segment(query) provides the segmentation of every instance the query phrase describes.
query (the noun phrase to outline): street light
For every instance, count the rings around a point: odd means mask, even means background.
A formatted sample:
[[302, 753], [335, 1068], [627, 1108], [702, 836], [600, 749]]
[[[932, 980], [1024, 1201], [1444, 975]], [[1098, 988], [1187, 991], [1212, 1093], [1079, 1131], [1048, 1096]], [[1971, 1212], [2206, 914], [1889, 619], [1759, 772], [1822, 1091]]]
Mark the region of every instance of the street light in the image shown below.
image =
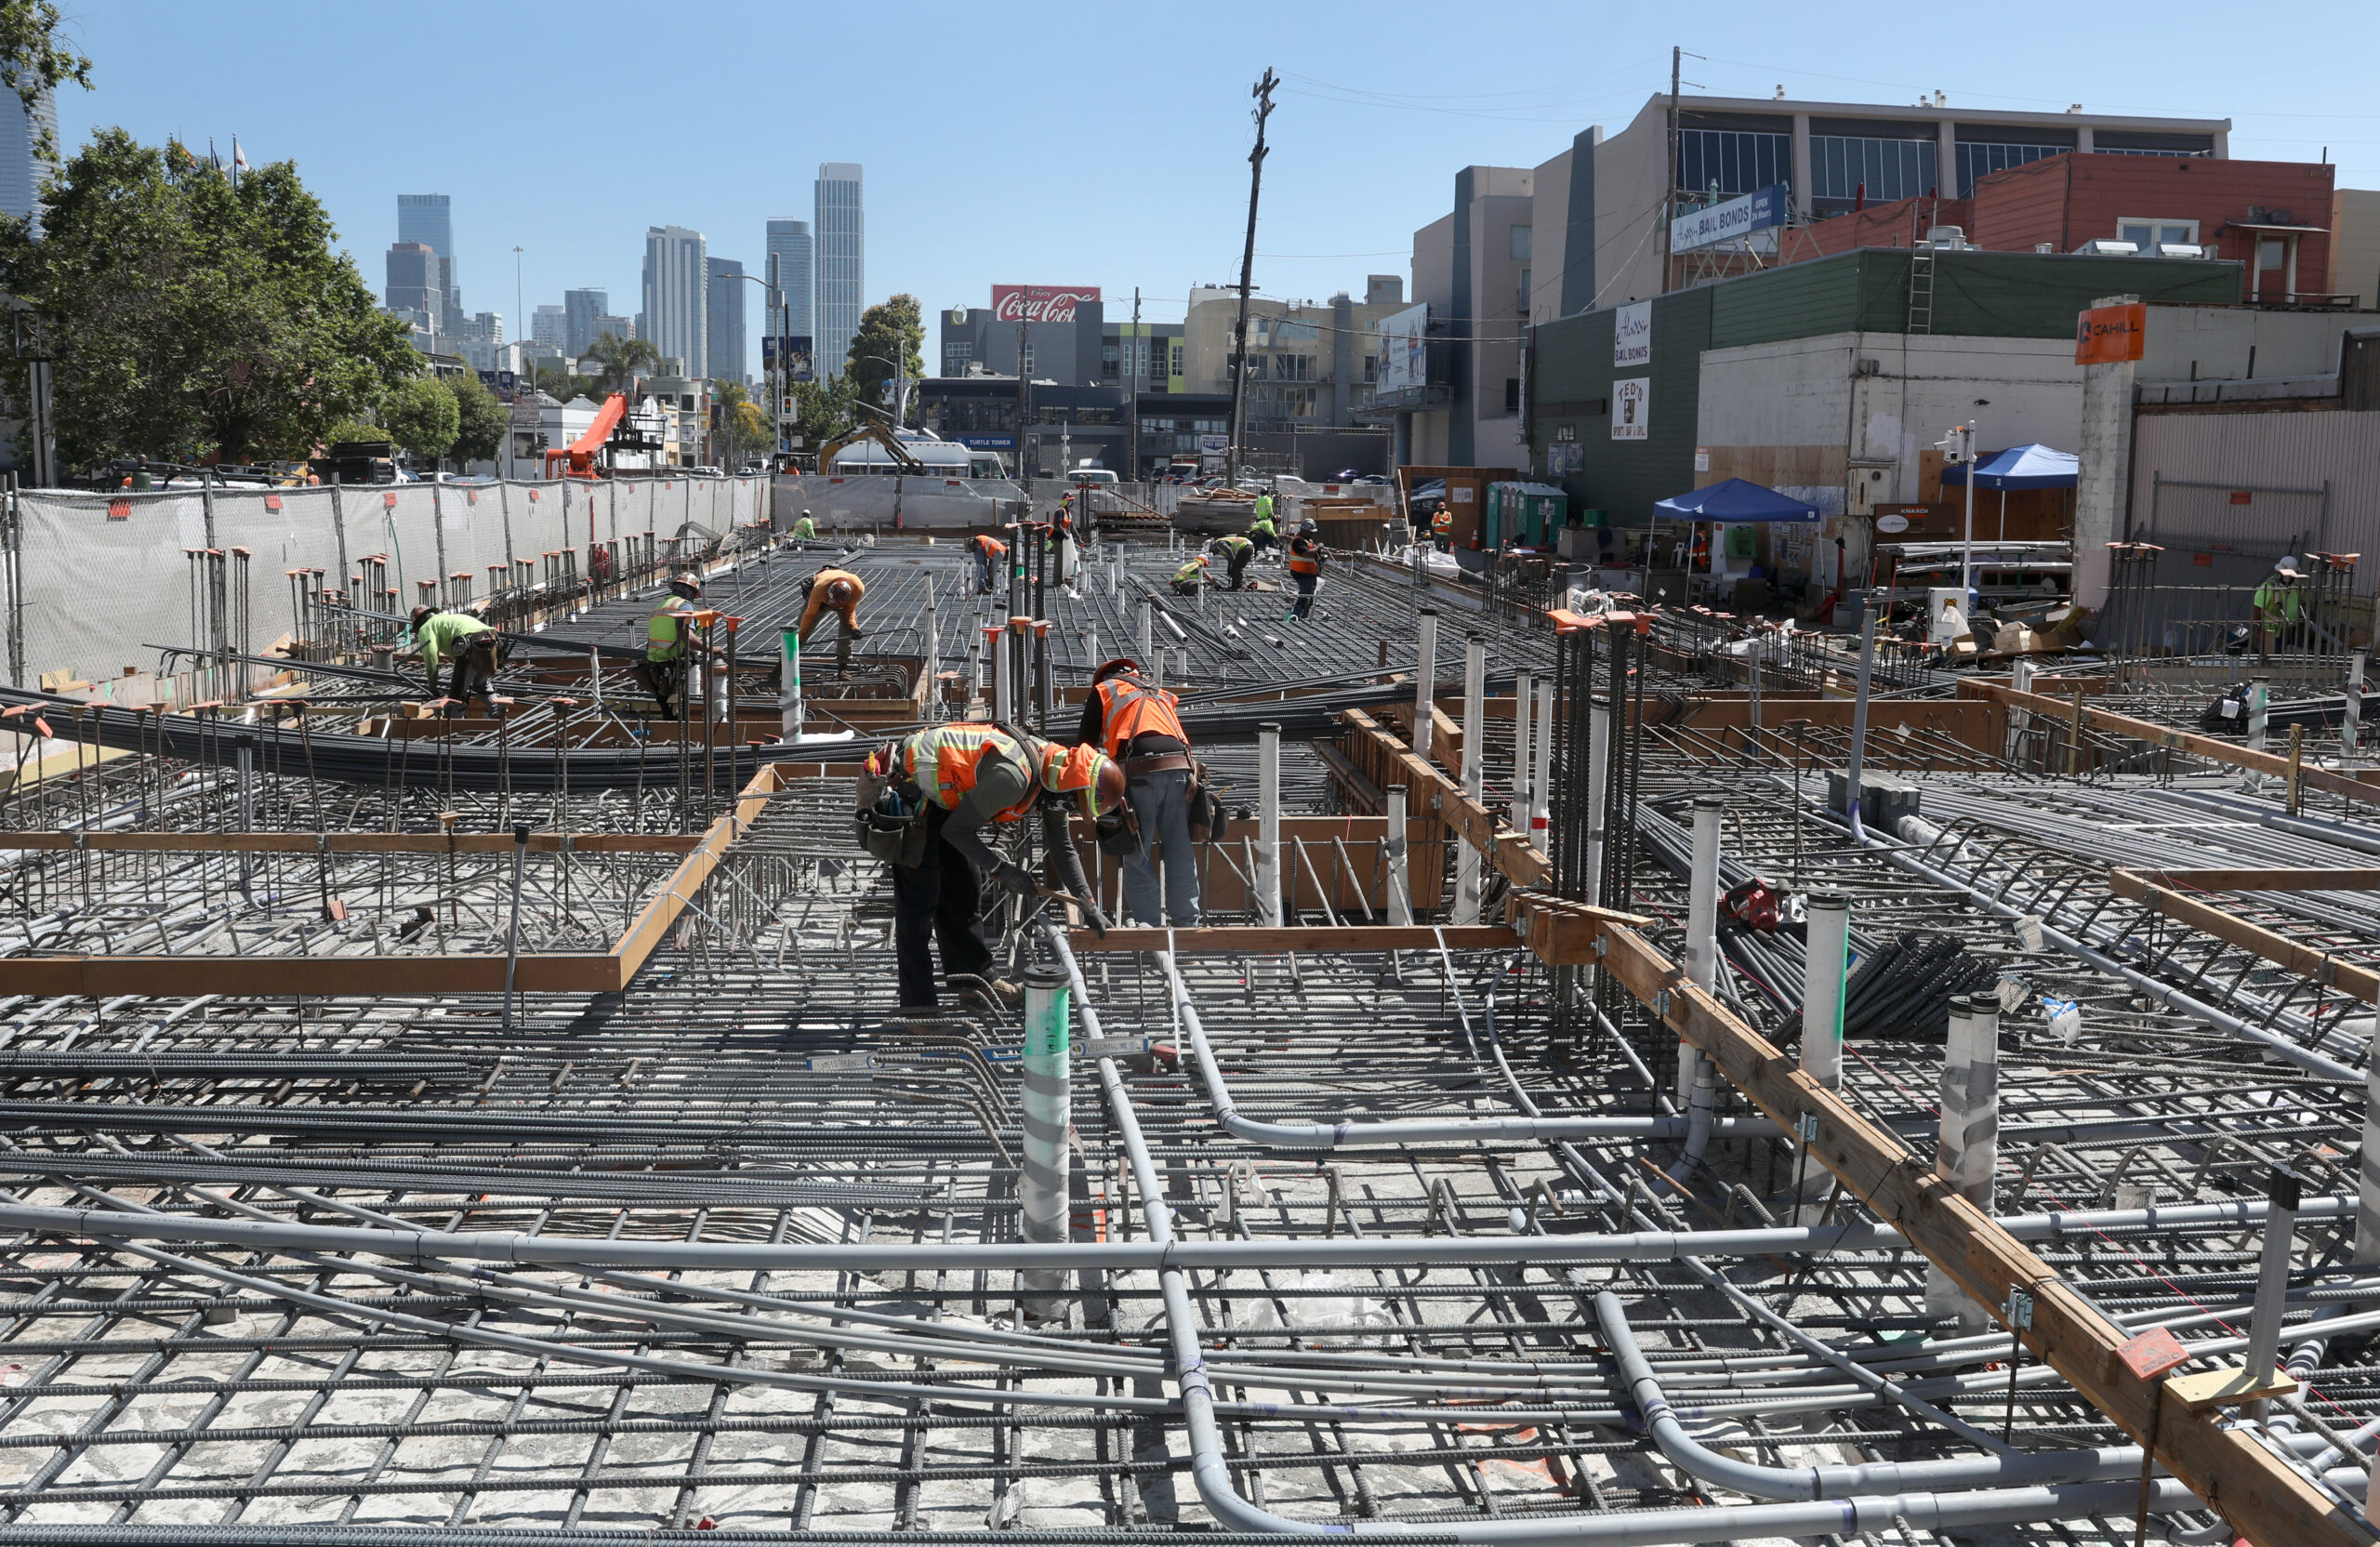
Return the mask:
[[[775, 364], [767, 367], [771, 398], [768, 417], [771, 430], [772, 469], [774, 466], [774, 455], [780, 437], [780, 421], [784, 400], [781, 380], [787, 364], [782, 358], [782, 334], [778, 332], [777, 311], [782, 303], [780, 288], [769, 279], [739, 271], [732, 277], [761, 285], [764, 292], [764, 306], [769, 313], [767, 322], [770, 337], [777, 340], [769, 351]], [[772, 270], [776, 258], [772, 255]]]
[[893, 371], [896, 393], [895, 415], [895, 429], [906, 426], [906, 409], [909, 379], [903, 364], [878, 356], [866, 355], [857, 358], [886, 364]]

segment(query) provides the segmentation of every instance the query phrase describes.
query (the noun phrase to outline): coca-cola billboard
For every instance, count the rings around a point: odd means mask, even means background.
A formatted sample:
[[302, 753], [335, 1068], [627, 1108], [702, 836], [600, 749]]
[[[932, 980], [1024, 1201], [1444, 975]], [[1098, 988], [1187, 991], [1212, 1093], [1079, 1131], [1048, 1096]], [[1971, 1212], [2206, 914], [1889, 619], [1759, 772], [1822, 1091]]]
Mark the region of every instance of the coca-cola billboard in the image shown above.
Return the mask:
[[992, 287], [992, 303], [996, 320], [1006, 323], [1022, 322], [1032, 324], [1073, 323], [1078, 304], [1099, 304], [1102, 296], [1096, 287], [997, 284]]

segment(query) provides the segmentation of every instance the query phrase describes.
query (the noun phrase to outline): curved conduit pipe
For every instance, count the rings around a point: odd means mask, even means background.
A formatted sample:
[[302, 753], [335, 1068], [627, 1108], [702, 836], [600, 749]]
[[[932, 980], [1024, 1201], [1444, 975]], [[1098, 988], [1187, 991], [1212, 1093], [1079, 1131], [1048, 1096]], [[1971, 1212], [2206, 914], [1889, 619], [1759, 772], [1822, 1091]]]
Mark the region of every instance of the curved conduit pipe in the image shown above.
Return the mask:
[[[1343, 1147], [1448, 1143], [1553, 1143], [1566, 1140], [1686, 1138], [1694, 1123], [1690, 1117], [1536, 1117], [1284, 1123], [1252, 1119], [1240, 1115], [1209, 1043], [1171, 950], [1156, 953], [1219, 1122], [1236, 1138], [1278, 1148], [1311, 1151]], [[1770, 1118], [1712, 1119], [1712, 1132], [1727, 1137], [1778, 1137], [1784, 1130]]]
[[[2119, 978], [2173, 1010], [2200, 1020], [2223, 1032], [2268, 1049], [2306, 1072], [2351, 1084], [2363, 1084], [2367, 1073], [2239, 1018], [2119, 961], [2043, 920], [2041, 927], [2043, 939], [2062, 951], [2100, 971]], [[1974, 905], [1995, 917], [2012, 920], [2030, 916], [1984, 893], [1981, 890], [1923, 861], [1902, 846], [1868, 834], [1860, 825], [1855, 809], [1849, 815], [1853, 837], [1896, 867], [1967, 896]], [[1910, 840], [1931, 844], [1943, 835], [1943, 830], [1916, 818], [1904, 818], [1904, 823], [1931, 837]], [[1766, 782], [1778, 789], [1787, 787], [1771, 776]]]

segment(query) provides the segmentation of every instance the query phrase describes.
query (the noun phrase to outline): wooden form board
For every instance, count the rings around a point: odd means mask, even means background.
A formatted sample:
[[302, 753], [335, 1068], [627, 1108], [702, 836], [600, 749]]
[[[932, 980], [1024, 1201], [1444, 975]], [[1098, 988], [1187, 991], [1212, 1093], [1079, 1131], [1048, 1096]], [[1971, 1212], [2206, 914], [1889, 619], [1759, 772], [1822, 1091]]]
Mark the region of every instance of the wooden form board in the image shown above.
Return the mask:
[[[274, 957], [141, 955], [61, 955], [0, 959], [0, 994], [186, 997], [197, 995], [344, 997], [502, 992], [509, 962], [503, 954], [453, 955]], [[614, 993], [628, 985], [725, 855], [790, 775], [774, 765], [764, 765], [747, 785], [733, 811], [721, 815], [697, 839], [666, 834], [673, 846], [647, 851], [684, 855], [608, 953], [523, 953], [511, 963], [513, 986], [522, 992]], [[445, 853], [443, 835], [332, 835], [338, 838], [428, 839], [432, 847], [406, 852]], [[456, 835], [495, 840], [483, 853], [509, 851], [512, 841], [508, 835]], [[302, 839], [298, 853], [312, 851], [313, 834], [241, 836]], [[109, 835], [210, 838], [218, 835]], [[396, 852], [357, 848], [332, 852]]]
[[1505, 925], [1467, 926], [1214, 927], [1170, 931], [1143, 928], [1110, 929], [1104, 938], [1084, 928], [1070, 932], [1071, 947], [1080, 954], [1173, 950], [1177, 955], [1275, 954], [1292, 952], [1365, 952], [1437, 949], [1442, 940], [1448, 950], [1486, 950], [1520, 948], [1523, 938]]
[[1451, 778], [1413, 753], [1409, 747], [1360, 709], [1342, 710], [1341, 719], [1351, 727], [1349, 756], [1375, 783], [1385, 788], [1402, 784], [1409, 789], [1410, 811], [1430, 811], [1475, 847], [1501, 873], [1521, 887], [1541, 886], [1551, 873], [1551, 862], [1523, 836], [1503, 824], [1500, 815], [1470, 799]]
[[[2109, 886], [2114, 894], [2143, 903], [2153, 912], [2241, 948], [2316, 982], [2370, 1004], [2380, 1005], [2380, 972], [2298, 944], [2279, 933], [2244, 920], [2213, 905], [2119, 867], [2109, 870]], [[2253, 872], [2214, 872], [2217, 874], [2256, 874]]]

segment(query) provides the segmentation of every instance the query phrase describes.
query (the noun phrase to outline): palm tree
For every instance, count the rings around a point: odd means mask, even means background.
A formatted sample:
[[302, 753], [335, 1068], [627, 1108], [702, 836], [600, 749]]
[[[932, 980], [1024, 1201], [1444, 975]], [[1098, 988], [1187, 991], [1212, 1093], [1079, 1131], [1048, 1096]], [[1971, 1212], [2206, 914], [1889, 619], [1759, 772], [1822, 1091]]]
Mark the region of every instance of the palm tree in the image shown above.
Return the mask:
[[650, 340], [640, 338], [622, 338], [608, 332], [598, 337], [586, 352], [586, 357], [599, 363], [598, 382], [605, 390], [627, 391], [638, 375], [651, 372], [661, 361], [656, 346]]

